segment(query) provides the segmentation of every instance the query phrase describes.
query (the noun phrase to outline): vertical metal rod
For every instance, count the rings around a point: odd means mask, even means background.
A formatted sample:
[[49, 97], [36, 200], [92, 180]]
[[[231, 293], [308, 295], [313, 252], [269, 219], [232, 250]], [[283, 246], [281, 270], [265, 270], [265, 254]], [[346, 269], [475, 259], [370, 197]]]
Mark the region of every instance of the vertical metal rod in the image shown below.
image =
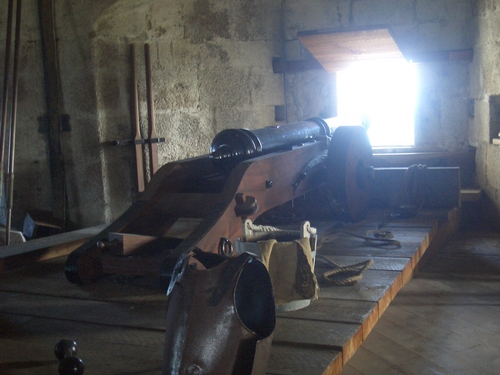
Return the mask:
[[14, 0], [9, 0], [8, 6], [7, 25], [6, 39], [4, 72], [2, 109], [0, 136], [0, 198], [3, 194], [4, 180], [5, 149], [7, 121], [8, 103], [9, 73], [10, 67], [11, 53], [12, 31], [13, 14]]
[[20, 45], [21, 15], [22, 4], [22, 0], [17, 0], [14, 51], [13, 76], [12, 100], [9, 144], [8, 151], [9, 154], [7, 172], [7, 184], [6, 188], [7, 192], [6, 217], [6, 245], [10, 245], [11, 223], [12, 219], [13, 201], [14, 177], [15, 136], [16, 132], [17, 112], [18, 75]]
[[152, 90], [152, 83], [151, 66], [150, 47], [148, 43], [144, 45], [145, 54], [146, 76], [147, 101], [149, 133], [148, 134], [150, 149], [149, 155], [150, 161], [150, 176], [152, 177], [158, 169], [158, 143], [153, 139], [157, 138], [155, 123], [155, 118], [153, 97]]
[[[138, 96], [137, 79], [136, 62], [135, 47], [133, 43], [130, 46], [131, 69], [132, 85], [132, 118], [135, 134], [134, 138], [137, 142], [142, 139], [140, 128], [139, 109]], [[143, 154], [143, 145], [140, 143], [136, 143], [135, 146], [136, 168], [137, 180], [137, 188], [138, 192], [144, 191], [145, 185], [144, 165]]]
[[48, 147], [49, 161], [52, 195], [52, 204], [53, 216], [62, 222], [64, 232], [67, 222], [67, 212], [68, 208], [65, 175], [65, 166], [61, 140], [62, 124], [62, 113], [64, 106], [58, 57], [57, 38], [56, 34], [54, 0], [38, 0], [38, 11], [41, 39], [45, 92], [46, 105], [48, 124]]

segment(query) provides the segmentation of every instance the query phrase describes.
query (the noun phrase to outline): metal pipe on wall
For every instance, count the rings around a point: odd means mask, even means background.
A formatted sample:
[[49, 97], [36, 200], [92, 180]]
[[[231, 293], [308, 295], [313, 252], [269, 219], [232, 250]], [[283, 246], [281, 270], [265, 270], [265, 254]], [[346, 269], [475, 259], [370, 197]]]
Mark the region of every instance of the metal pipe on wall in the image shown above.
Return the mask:
[[20, 41], [21, 19], [22, 0], [17, 0], [15, 34], [14, 51], [12, 101], [11, 110], [10, 133], [8, 148], [8, 158], [6, 188], [7, 193], [6, 216], [6, 245], [10, 245], [10, 240], [13, 204], [14, 176], [15, 139], [17, 116], [17, 104], [18, 82], [18, 71], [19, 63]]
[[8, 7], [5, 53], [3, 85], [2, 104], [2, 111], [0, 129], [0, 198], [3, 194], [4, 182], [5, 147], [7, 130], [7, 123], [8, 101], [9, 96], [8, 94], [9, 84], [10, 66], [11, 54], [12, 32], [14, 0], [9, 0]]

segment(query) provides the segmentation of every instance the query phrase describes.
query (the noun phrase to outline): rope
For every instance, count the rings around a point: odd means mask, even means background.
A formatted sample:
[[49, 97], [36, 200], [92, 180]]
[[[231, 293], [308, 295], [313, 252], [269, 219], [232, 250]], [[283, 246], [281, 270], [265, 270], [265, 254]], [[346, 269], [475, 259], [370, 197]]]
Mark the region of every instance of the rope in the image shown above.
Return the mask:
[[[286, 230], [277, 228], [272, 226], [262, 225], [256, 225], [252, 223], [249, 219], [246, 223], [246, 225], [247, 229], [254, 232], [280, 232], [283, 234], [291, 234], [293, 235], [302, 233], [300, 232], [302, 231], [292, 230]], [[316, 228], [311, 227], [308, 223], [305, 229], [309, 234], [313, 236], [317, 234], [317, 232]]]
[[334, 242], [334, 234], [341, 233], [347, 234], [351, 236], [363, 239], [369, 245], [374, 247], [391, 246], [397, 248], [401, 248], [401, 242], [393, 239], [393, 235], [390, 231], [374, 230], [367, 231], [365, 235], [360, 235], [353, 232], [342, 230], [335, 230], [321, 238], [318, 248], [320, 248], [323, 244], [330, 243]]
[[346, 266], [340, 266], [335, 263], [324, 256], [320, 255], [316, 255], [316, 259], [327, 263], [335, 268], [329, 271], [323, 273], [320, 280], [329, 285], [334, 286], [351, 286], [358, 282], [358, 281], [362, 279], [362, 273], [367, 269], [373, 265], [374, 261], [371, 259], [358, 263]]
[[[340, 266], [322, 255], [317, 255], [316, 259], [324, 262], [334, 267], [332, 270], [323, 273], [320, 280], [324, 283], [331, 286], [352, 286], [362, 279], [362, 273], [367, 269], [372, 266], [374, 262], [372, 259], [346, 266]], [[335, 230], [322, 237], [319, 244], [318, 249], [325, 243], [330, 243], [334, 241], [334, 234], [339, 233], [344, 233], [354, 237], [364, 239], [369, 245], [374, 247], [387, 246], [401, 247], [401, 243], [398, 241], [393, 239], [394, 235], [390, 231], [376, 230], [368, 230], [365, 235], [359, 235], [355, 233], [343, 230]]]
[[252, 223], [247, 223], [248, 230], [249, 229], [253, 231], [264, 232], [268, 232], [281, 231], [281, 229], [275, 228], [277, 227], [262, 225], [256, 225]]

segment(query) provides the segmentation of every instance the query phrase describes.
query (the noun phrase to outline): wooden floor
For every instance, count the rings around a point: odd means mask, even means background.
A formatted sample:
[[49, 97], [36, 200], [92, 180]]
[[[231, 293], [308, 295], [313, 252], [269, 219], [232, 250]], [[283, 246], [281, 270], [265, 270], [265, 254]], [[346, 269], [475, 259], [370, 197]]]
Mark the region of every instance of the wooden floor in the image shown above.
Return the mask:
[[[411, 278], [424, 252], [439, 247], [440, 243], [453, 228], [447, 228], [446, 213], [423, 213], [413, 220], [387, 223], [403, 246], [398, 249], [373, 248], [340, 232], [324, 243], [320, 252], [340, 264], [351, 264], [362, 259], [371, 258], [375, 260], [374, 266], [363, 274], [363, 280], [353, 287], [321, 287], [320, 299], [304, 310], [279, 314], [268, 374], [344, 374], [453, 374], [498, 373], [500, 366], [497, 362], [499, 325], [495, 322], [500, 284], [496, 284], [500, 255], [500, 238], [488, 234], [462, 234], [438, 253], [432, 255], [424, 270], [401, 290]], [[159, 375], [161, 371], [166, 298], [157, 279], [123, 277], [115, 276], [92, 285], [78, 286], [66, 282], [63, 271], [65, 256], [0, 273], [0, 374], [56, 374], [58, 363], [53, 354], [53, 345], [61, 338], [71, 338], [79, 344], [79, 355], [85, 362], [87, 374], [130, 374]], [[380, 222], [380, 216], [376, 215], [348, 229], [360, 233]]]
[[500, 231], [486, 231], [482, 228], [467, 228], [458, 232], [447, 245], [431, 256], [418, 273], [400, 292], [380, 319], [369, 336], [343, 369], [342, 375], [365, 375], [434, 374], [500, 374]]

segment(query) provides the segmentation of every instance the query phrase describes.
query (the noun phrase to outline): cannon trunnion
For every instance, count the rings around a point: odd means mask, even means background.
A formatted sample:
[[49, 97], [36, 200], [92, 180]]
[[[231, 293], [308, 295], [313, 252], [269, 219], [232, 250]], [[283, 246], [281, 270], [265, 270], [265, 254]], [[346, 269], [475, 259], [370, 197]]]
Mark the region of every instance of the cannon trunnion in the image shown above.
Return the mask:
[[264, 128], [252, 131], [241, 129], [224, 130], [214, 138], [209, 155], [169, 163], [160, 168], [137, 201], [123, 214], [103, 231], [69, 255], [65, 268], [67, 279], [74, 283], [91, 283], [108, 274], [137, 275], [159, 275], [167, 263], [172, 263], [184, 252], [194, 247], [216, 253], [221, 237], [233, 240], [241, 235], [241, 216], [255, 220], [263, 213], [309, 192], [311, 197], [320, 188], [326, 188], [330, 200], [340, 207], [343, 215], [355, 220], [361, 217], [368, 204], [371, 186], [371, 147], [364, 128], [360, 125], [344, 126], [336, 119], [312, 119], [302, 122]]

